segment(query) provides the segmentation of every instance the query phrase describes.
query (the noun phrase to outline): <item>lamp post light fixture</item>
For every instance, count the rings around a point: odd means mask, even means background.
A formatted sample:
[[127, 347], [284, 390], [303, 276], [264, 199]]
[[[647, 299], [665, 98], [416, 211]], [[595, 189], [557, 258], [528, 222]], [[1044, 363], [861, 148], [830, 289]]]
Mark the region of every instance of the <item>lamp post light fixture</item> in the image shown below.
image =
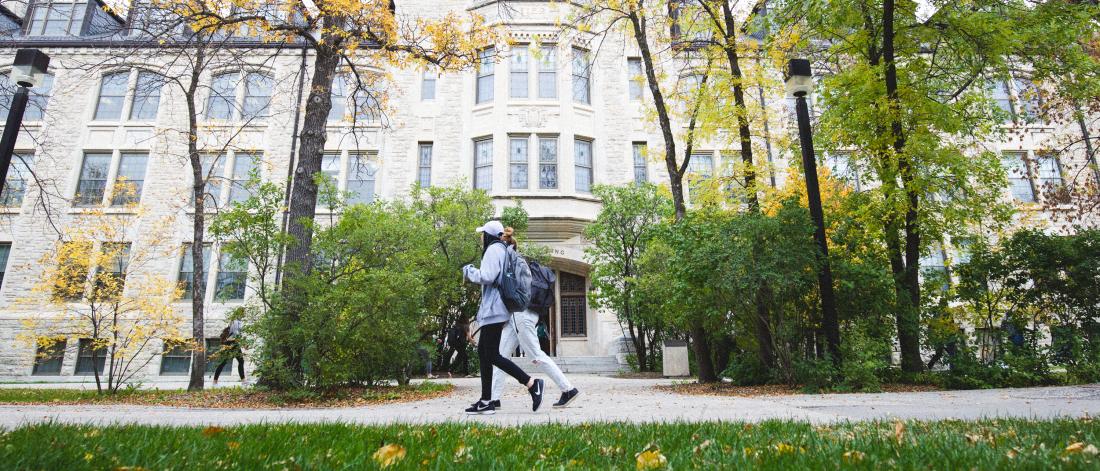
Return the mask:
[[10, 79], [17, 87], [12, 99], [2, 136], [0, 140], [0, 193], [5, 188], [7, 175], [26, 106], [29, 99], [29, 89], [39, 85], [45, 80], [49, 63], [49, 56], [37, 49], [17, 49], [10, 75]]
[[819, 248], [819, 268], [818, 272], [822, 317], [822, 328], [826, 337], [827, 350], [834, 364], [840, 365], [840, 337], [832, 275], [828, 255], [828, 244], [825, 229], [820, 189], [807, 102], [807, 97], [814, 87], [810, 62], [805, 59], [791, 59], [789, 63], [785, 75], [786, 92], [795, 99], [801, 152], [807, 192], [809, 209], [815, 228], [814, 236]]

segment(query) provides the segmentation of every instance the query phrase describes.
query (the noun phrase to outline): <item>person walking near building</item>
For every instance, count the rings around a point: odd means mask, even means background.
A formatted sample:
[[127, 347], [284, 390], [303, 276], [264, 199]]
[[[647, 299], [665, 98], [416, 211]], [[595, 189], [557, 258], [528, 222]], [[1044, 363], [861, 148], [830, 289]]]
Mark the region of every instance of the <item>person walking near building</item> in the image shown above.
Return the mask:
[[[566, 407], [574, 401], [580, 393], [570, 382], [559, 367], [541, 348], [539, 337], [540, 315], [547, 315], [554, 300], [553, 288], [556, 278], [552, 270], [533, 261], [528, 261], [532, 275], [532, 279], [528, 309], [521, 312], [514, 313], [504, 329], [500, 346], [501, 355], [509, 355], [515, 351], [517, 344], [528, 359], [550, 377], [557, 385], [561, 391], [561, 397], [554, 407]], [[492, 401], [494, 408], [500, 408], [500, 398], [503, 387], [503, 376], [494, 370]], [[512, 247], [518, 251], [518, 245], [513, 238]]]
[[453, 356], [454, 360], [448, 367], [448, 371], [449, 375], [456, 373], [465, 376], [470, 376], [468, 352], [468, 345], [469, 323], [464, 319], [460, 319], [448, 330], [447, 342], [449, 347], [454, 350], [453, 355], [447, 356], [448, 360]]
[[239, 339], [242, 327], [242, 322], [238, 319], [234, 319], [224, 328], [220, 336], [222, 342], [222, 346], [218, 354], [222, 359], [215, 371], [212, 385], [217, 386], [221, 372], [227, 363], [232, 370], [232, 360], [237, 358], [239, 375], [242, 385], [245, 381], [245, 375], [243, 351], [240, 346]]
[[481, 234], [484, 248], [480, 268], [467, 264], [463, 269], [464, 277], [470, 281], [481, 285], [482, 292], [480, 305], [476, 318], [479, 324], [480, 339], [477, 343], [480, 366], [482, 391], [480, 399], [465, 411], [469, 414], [494, 414], [496, 409], [491, 402], [491, 398], [494, 367], [498, 368], [526, 386], [532, 399], [532, 410], [537, 411], [541, 404], [543, 396], [543, 381], [531, 377], [507, 358], [500, 354], [500, 345], [503, 329], [511, 314], [505, 304], [501, 294], [501, 276], [510, 257], [508, 243], [512, 242], [513, 228], [504, 228], [499, 221], [490, 221], [476, 230]]

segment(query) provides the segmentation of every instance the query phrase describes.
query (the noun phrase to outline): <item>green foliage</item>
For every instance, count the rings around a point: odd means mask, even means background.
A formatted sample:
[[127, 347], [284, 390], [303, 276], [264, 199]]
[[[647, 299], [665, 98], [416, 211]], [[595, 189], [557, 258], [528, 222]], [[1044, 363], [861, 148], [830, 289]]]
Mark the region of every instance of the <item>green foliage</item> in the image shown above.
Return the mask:
[[586, 228], [585, 236], [591, 243], [585, 250], [586, 259], [591, 265], [590, 275], [593, 289], [589, 297], [593, 307], [609, 309], [616, 313], [621, 327], [631, 337], [638, 370], [651, 371], [657, 368], [656, 358], [660, 343], [666, 334], [660, 306], [652, 302], [638, 289], [639, 279], [643, 274], [641, 259], [649, 244], [672, 215], [672, 203], [655, 185], [647, 184], [619, 187], [597, 185], [592, 193], [603, 201], [603, 205], [597, 219]]

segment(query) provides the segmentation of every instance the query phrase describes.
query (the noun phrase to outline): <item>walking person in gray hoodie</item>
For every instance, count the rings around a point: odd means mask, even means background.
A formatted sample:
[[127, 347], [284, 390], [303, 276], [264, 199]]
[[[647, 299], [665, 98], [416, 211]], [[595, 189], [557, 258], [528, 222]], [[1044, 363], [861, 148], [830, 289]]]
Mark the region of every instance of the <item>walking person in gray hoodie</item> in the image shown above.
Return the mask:
[[499, 280], [508, 256], [509, 245], [514, 245], [513, 232], [512, 228], [504, 228], [499, 221], [490, 221], [476, 230], [481, 233], [484, 246], [480, 269], [468, 264], [463, 269], [465, 278], [482, 286], [481, 302], [476, 318], [479, 324], [480, 338], [477, 345], [480, 365], [482, 392], [480, 400], [465, 410], [469, 414], [495, 414], [495, 408], [491, 402], [494, 366], [516, 379], [521, 384], [526, 386], [532, 398], [532, 410], [537, 411], [543, 399], [543, 380], [532, 378], [510, 360], [500, 354], [499, 350], [503, 328], [511, 316], [502, 299], [499, 290]]

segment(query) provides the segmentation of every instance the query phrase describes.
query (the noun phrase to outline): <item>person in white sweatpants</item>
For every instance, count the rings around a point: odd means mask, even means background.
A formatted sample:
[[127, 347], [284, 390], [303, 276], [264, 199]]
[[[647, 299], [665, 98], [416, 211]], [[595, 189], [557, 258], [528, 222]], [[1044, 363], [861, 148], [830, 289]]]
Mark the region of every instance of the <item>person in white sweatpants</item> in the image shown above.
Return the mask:
[[[574, 400], [579, 393], [569, 381], [559, 367], [545, 352], [541, 350], [537, 335], [537, 325], [540, 315], [530, 310], [526, 310], [522, 312], [513, 313], [502, 333], [500, 348], [501, 355], [507, 358], [513, 354], [518, 344], [528, 360], [533, 364], [540, 367], [557, 385], [562, 392], [561, 398], [553, 407], [565, 407]], [[495, 370], [493, 378], [492, 397], [493, 404], [499, 404], [500, 397], [504, 382], [504, 374]]]

